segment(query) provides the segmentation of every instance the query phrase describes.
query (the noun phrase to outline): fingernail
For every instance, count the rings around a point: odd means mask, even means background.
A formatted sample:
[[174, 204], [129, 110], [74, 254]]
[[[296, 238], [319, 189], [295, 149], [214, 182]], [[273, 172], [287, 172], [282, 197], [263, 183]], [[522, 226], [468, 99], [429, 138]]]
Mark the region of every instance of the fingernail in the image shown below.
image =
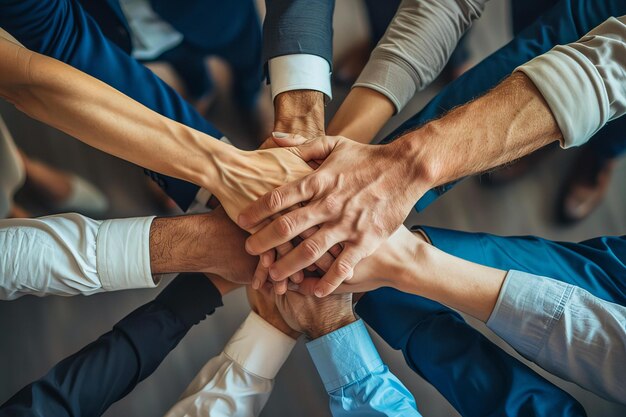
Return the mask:
[[290, 135], [289, 134], [281, 132], [272, 132], [272, 136], [279, 139], [282, 138], [286, 138]]
[[260, 289], [259, 288], [259, 282], [258, 280], [254, 280], [252, 284], [252, 288], [256, 290]]
[[261, 255], [261, 262], [263, 267], [267, 268], [269, 267], [271, 263], [269, 254], [265, 253], [266, 254]]
[[270, 277], [275, 281], [279, 280], [278, 279], [278, 272], [275, 268], [271, 268], [270, 266], [269, 273]]
[[[245, 249], [247, 253], [251, 255], [256, 255], [250, 246], [250, 244], [248, 238], [245, 242]], [[261, 258], [261, 263], [262, 261], [262, 256]]]
[[298, 291], [300, 287], [298, 284], [290, 282], [289, 284], [288, 282], [287, 288], [291, 291]]
[[323, 296], [323, 291], [320, 289], [316, 289], [314, 292], [315, 296], [319, 298], [322, 298]]

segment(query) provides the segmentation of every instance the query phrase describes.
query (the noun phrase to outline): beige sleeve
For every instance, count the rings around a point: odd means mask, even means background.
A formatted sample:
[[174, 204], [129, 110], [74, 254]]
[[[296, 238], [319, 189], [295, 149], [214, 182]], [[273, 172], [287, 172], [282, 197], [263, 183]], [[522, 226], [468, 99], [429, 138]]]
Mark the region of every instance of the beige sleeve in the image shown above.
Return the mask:
[[387, 97], [393, 102], [398, 113], [416, 93], [432, 82], [443, 69], [455, 48], [459, 40], [475, 20], [481, 16], [486, 0], [403, 0], [395, 16], [385, 34], [372, 53], [370, 59], [354, 86], [370, 88], [379, 92]]
[[562, 144], [564, 148], [583, 145], [600, 129], [608, 122], [625, 114], [626, 112], [626, 43], [626, 15], [618, 18], [611, 17], [575, 43], [556, 46], [550, 51], [517, 68], [531, 79], [546, 100], [560, 128], [564, 139]]

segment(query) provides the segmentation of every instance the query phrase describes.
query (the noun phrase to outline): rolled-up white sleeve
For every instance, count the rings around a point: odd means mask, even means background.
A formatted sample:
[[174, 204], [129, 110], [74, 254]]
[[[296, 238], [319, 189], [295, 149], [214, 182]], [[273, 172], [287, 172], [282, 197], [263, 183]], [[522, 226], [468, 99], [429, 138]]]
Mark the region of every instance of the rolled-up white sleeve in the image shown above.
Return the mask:
[[0, 219], [0, 299], [9, 300], [28, 294], [39, 296], [54, 295], [68, 296], [80, 294], [89, 295], [100, 292], [137, 288], [149, 288], [155, 286], [150, 267], [149, 240], [150, 226], [154, 217], [99, 221], [74, 213], [31, 219]]
[[328, 100], [332, 99], [330, 64], [323, 58], [317, 55], [305, 54], [292, 54], [277, 57], [270, 59], [268, 64], [272, 101], [278, 95], [284, 92], [295, 90], [313, 90], [321, 92], [325, 95]]
[[248, 317], [232, 337], [220, 355], [211, 359], [201, 370], [183, 393], [180, 400], [171, 408], [165, 417], [196, 417], [207, 416], [252, 417], [260, 414], [271, 393], [274, 378], [288, 357], [295, 345], [296, 341], [278, 330], [252, 311]]
[[623, 115], [626, 111], [626, 24], [626, 15], [618, 18], [611, 17], [575, 43], [557, 46], [550, 51], [517, 68], [531, 79], [545, 99], [553, 114], [563, 135], [562, 147], [567, 148], [584, 144], [600, 129], [608, 122]]
[[496, 305], [486, 325], [524, 356], [555, 375], [575, 383], [607, 399], [626, 404], [626, 386], [623, 379], [626, 374], [626, 307], [603, 300], [578, 287], [549, 278], [516, 271], [509, 271], [499, 295]]

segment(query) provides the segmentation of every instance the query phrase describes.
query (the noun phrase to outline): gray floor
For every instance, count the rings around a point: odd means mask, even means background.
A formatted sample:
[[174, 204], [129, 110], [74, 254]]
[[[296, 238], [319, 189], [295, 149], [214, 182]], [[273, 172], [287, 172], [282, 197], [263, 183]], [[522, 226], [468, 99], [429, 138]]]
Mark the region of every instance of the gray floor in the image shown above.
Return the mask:
[[[626, 164], [621, 164], [613, 180], [607, 201], [589, 219], [574, 227], [564, 228], [555, 224], [551, 217], [558, 187], [576, 151], [555, 151], [548, 154], [529, 175], [505, 188], [485, 189], [472, 179], [467, 180], [420, 215], [412, 214], [406, 224], [425, 224], [472, 231], [484, 231], [506, 235], [519, 234], [535, 234], [554, 239], [574, 241], [600, 235], [623, 234], [626, 229], [626, 200], [622, 181], [626, 172]], [[0, 403], [22, 386], [41, 375], [56, 362], [93, 340], [126, 314], [158, 294], [158, 289], [105, 294], [87, 297], [37, 299], [28, 296], [13, 302], [0, 302]], [[108, 217], [120, 217], [154, 214], [155, 207], [145, 187], [144, 179], [140, 169], [101, 153], [28, 119], [4, 103], [0, 103], [0, 109], [21, 147], [29, 154], [84, 175], [102, 188], [114, 203]], [[158, 416], [168, 409], [203, 363], [218, 352], [247, 313], [248, 309], [244, 294], [236, 293], [226, 297], [225, 306], [212, 317], [195, 327], [155, 373], [126, 398], [113, 406], [106, 416]], [[328, 416], [325, 392], [303, 346], [299, 344], [278, 376], [275, 390], [264, 412], [263, 416]], [[441, 396], [406, 367], [401, 354], [392, 350], [375, 337], [382, 356], [396, 374], [413, 392], [423, 414], [430, 417], [458, 415]], [[507, 3], [502, 0], [493, 0], [483, 20], [471, 36], [475, 61], [507, 40]], [[354, 38], [365, 33], [362, 10], [357, 0], [337, 2], [337, 23], [350, 23], [350, 32], [341, 24], [336, 25], [336, 50], [339, 54]], [[572, 385], [551, 378], [582, 401], [590, 416], [625, 416], [626, 408], [605, 401]], [[222, 105], [213, 114], [224, 131], [243, 146], [252, 146], [239, 138], [237, 121], [227, 105]], [[437, 91], [435, 86], [420, 94], [407, 110], [392, 121], [386, 132], [408, 115], [418, 110]], [[330, 113], [345, 93], [337, 89], [335, 100], [329, 107]], [[505, 346], [486, 329], [485, 334]], [[19, 198], [25, 200], [29, 196], [26, 191]]]

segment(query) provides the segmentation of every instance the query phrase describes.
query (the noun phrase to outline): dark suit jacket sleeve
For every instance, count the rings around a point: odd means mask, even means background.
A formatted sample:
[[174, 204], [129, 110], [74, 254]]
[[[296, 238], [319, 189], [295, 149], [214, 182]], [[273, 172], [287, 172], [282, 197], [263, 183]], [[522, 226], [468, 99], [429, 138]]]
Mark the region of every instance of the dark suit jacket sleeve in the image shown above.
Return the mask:
[[181, 274], [152, 301], [132, 312], [113, 327], [113, 329], [79, 351], [58, 363], [44, 376], [25, 387], [0, 407], [0, 416], [40, 416], [71, 417], [100, 416], [114, 403], [130, 393], [137, 384], [154, 372], [170, 351], [174, 349], [192, 326], [214, 312], [216, 308], [222, 305], [220, 293], [203, 274]]
[[408, 365], [441, 393], [463, 417], [495, 416], [586, 416], [585, 411], [575, 399], [505, 352], [464, 321], [459, 314], [436, 302], [388, 288], [384, 288], [365, 294], [357, 304], [356, 311], [362, 319], [378, 333], [392, 348], [401, 350]]
[[[174, 91], [148, 69], [131, 57], [105, 37], [94, 20], [83, 9], [75, 0], [0, 0], [0, 26], [31, 50], [52, 57], [68, 64], [106, 83], [149, 108], [169, 118], [218, 138], [223, 136]], [[186, 210], [198, 191], [198, 186], [180, 180], [153, 173], [149, 174], [182, 209]]]
[[334, 0], [266, 0], [266, 7], [267, 11], [263, 27], [263, 61], [265, 65], [270, 59], [278, 56], [294, 54], [309, 54], [319, 56], [327, 60], [332, 68], [332, 38], [333, 34], [332, 21], [334, 6]]

